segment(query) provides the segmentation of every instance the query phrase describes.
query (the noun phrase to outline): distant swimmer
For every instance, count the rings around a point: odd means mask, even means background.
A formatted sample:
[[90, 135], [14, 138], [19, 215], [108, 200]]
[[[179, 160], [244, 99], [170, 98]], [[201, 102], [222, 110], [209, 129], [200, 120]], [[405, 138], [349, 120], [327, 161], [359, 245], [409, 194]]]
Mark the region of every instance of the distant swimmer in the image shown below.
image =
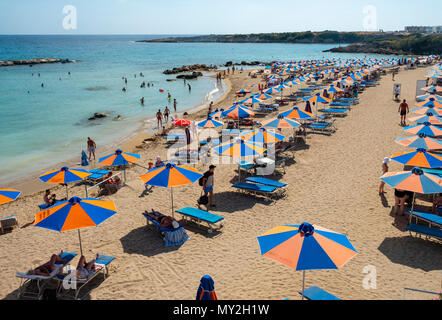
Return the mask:
[[70, 77], [71, 74], [69, 70], [68, 74]]
[[191, 91], [191, 85], [189, 83], [188, 86], [189, 94]]
[[40, 73], [38, 73], [38, 77], [40, 77]]
[[139, 77], [144, 77], [143, 73], [141, 71], [139, 75], [141, 76]]
[[126, 88], [124, 86], [122, 89], [123, 92], [126, 92]]
[[127, 78], [124, 79], [126, 86], [128, 82], [127, 79]]
[[41, 87], [44, 88], [44, 83], [41, 83]]
[[168, 98], [169, 104], [171, 102], [171, 98], [172, 98], [170, 93], [168, 91]]
[[143, 96], [140, 100], [140, 102], [143, 106], [144, 104], [144, 98]]

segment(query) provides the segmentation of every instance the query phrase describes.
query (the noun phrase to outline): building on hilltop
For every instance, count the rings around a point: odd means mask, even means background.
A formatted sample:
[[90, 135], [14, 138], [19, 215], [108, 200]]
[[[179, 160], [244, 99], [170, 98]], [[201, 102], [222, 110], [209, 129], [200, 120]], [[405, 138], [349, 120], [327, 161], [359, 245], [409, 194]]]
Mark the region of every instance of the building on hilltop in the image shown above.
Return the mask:
[[406, 26], [405, 28], [405, 32], [410, 33], [421, 33], [425, 34], [438, 33], [442, 33], [442, 26]]

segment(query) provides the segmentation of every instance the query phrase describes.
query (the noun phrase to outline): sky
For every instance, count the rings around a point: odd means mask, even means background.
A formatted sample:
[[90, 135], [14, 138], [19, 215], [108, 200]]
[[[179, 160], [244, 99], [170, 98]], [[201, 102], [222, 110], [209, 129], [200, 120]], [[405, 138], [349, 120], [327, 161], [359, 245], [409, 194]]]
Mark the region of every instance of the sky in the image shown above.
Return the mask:
[[[318, 0], [311, 1], [301, 0], [0, 0], [0, 34], [221, 34], [244, 33], [314, 31], [332, 30], [341, 31], [367, 31], [375, 28], [390, 31], [403, 30], [405, 25], [442, 25], [440, 14], [442, 10], [442, 1], [432, 0]], [[72, 20], [74, 11], [68, 10], [63, 12], [64, 6], [74, 6], [77, 18]]]

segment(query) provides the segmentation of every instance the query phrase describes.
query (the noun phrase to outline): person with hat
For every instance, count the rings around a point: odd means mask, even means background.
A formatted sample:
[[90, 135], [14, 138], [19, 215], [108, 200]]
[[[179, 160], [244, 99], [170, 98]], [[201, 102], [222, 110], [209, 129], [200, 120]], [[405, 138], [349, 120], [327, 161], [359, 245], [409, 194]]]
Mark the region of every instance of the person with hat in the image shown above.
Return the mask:
[[204, 195], [209, 197], [208, 209], [209, 208], [217, 207], [213, 204], [213, 199], [214, 179], [214, 171], [216, 167], [215, 165], [210, 165], [208, 171], [204, 173], [202, 183]]
[[[386, 157], [385, 157], [382, 163], [382, 175], [386, 174], [387, 173], [389, 169], [388, 164], [391, 160], [390, 158]], [[381, 183], [379, 189], [379, 195], [383, 195], [385, 192], [384, 190], [385, 182], [381, 181]]]

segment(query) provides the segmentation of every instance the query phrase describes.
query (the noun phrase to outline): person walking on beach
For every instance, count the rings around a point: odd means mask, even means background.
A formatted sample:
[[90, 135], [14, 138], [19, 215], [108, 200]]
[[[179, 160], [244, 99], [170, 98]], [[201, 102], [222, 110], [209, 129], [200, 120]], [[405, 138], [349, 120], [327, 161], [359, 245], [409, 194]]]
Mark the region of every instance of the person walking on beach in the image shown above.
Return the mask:
[[168, 106], [166, 106], [164, 112], [164, 116], [166, 124], [168, 123], [168, 121], [170, 110], [169, 111]]
[[209, 169], [206, 173], [204, 173], [202, 182], [204, 195], [209, 197], [207, 198], [209, 198], [208, 208], [212, 208], [217, 207], [213, 204], [213, 200], [214, 180], [214, 171], [216, 167], [215, 165], [211, 165], [210, 164]]
[[398, 213], [399, 205], [400, 207], [401, 216], [404, 216], [405, 206], [406, 196], [406, 192], [403, 190], [399, 189], [395, 189], [395, 200], [394, 211], [394, 215], [397, 215]]
[[174, 112], [176, 113], [177, 111], [177, 102], [175, 98], [173, 101]]
[[96, 145], [95, 141], [88, 137], [87, 143], [88, 157], [90, 161], [93, 154], [93, 156], [95, 161], [95, 155]]
[[158, 109], [158, 111], [156, 115], [157, 119], [157, 125], [158, 131], [162, 126], [162, 114], [160, 109]]
[[407, 105], [405, 98], [402, 103], [399, 106], [398, 112], [400, 113], [401, 119], [401, 125], [405, 126], [406, 124], [406, 116], [409, 112], [409, 110], [408, 103]]
[[[385, 157], [382, 163], [382, 175], [386, 174], [389, 170], [388, 163], [392, 160], [390, 159], [391, 158]], [[382, 195], [386, 192], [384, 190], [385, 182], [381, 181], [381, 183], [379, 189], [379, 195]]]

